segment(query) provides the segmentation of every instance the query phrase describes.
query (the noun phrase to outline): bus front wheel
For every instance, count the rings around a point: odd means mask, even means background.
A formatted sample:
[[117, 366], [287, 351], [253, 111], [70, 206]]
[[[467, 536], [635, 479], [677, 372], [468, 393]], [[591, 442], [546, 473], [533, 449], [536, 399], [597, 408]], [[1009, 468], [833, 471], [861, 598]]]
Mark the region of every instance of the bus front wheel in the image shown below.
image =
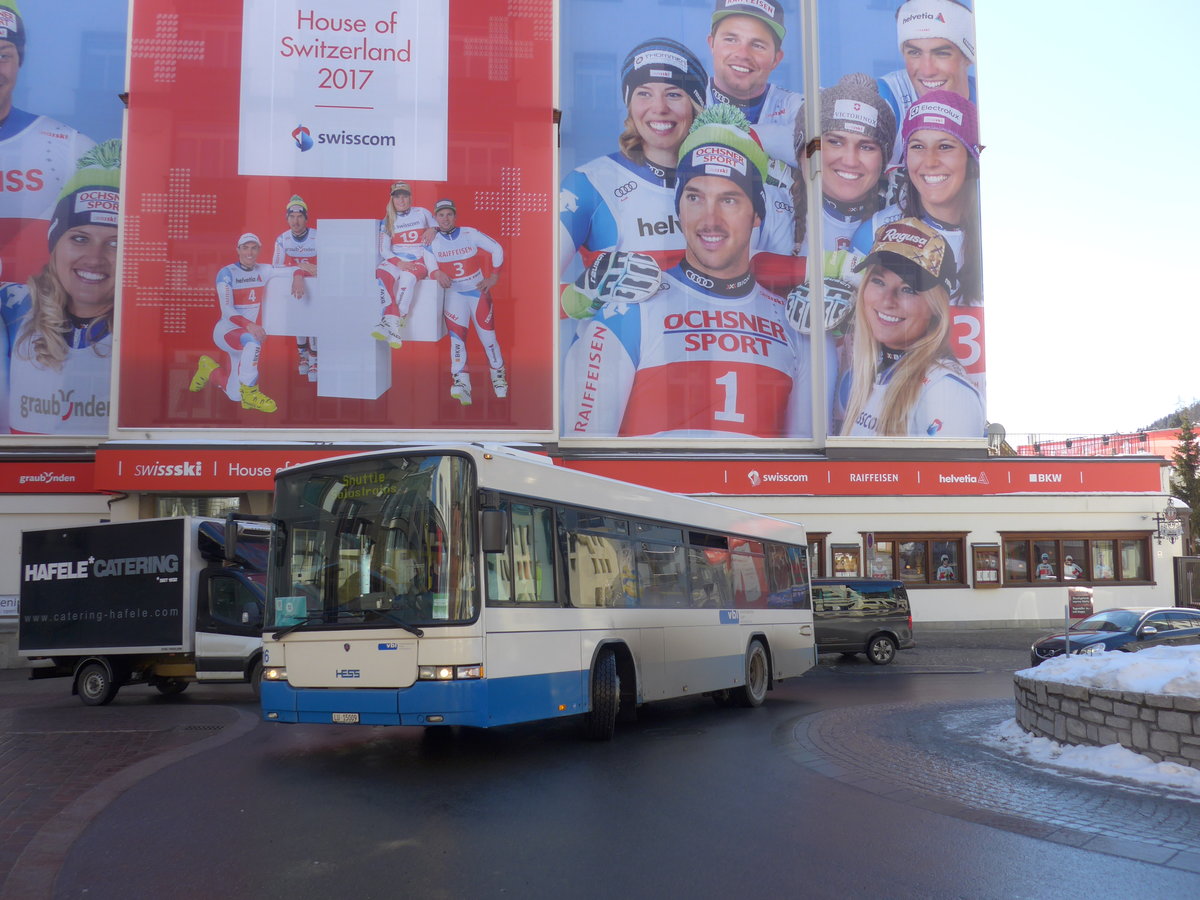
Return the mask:
[[749, 708], [761, 706], [765, 699], [769, 683], [769, 662], [766, 650], [761, 641], [754, 639], [750, 644], [747, 650], [745, 665], [745, 684], [737, 690], [735, 695], [739, 706]]
[[601, 651], [596, 660], [591, 679], [591, 708], [585, 718], [585, 726], [587, 737], [592, 740], [601, 741], [611, 740], [614, 734], [620, 703], [620, 685], [615, 654], [610, 648]]

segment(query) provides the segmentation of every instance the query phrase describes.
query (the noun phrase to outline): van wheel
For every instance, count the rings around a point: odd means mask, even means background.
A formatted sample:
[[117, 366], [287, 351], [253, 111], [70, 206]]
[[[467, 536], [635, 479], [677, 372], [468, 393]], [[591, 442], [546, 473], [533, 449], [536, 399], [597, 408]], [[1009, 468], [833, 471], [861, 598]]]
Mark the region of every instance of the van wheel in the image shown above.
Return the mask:
[[585, 717], [585, 729], [587, 737], [592, 740], [603, 741], [611, 740], [614, 734], [620, 703], [620, 683], [615, 655], [611, 648], [600, 651], [595, 664], [591, 681], [591, 708]]
[[747, 652], [745, 666], [745, 681], [744, 686], [736, 690], [734, 694], [738, 705], [747, 708], [756, 708], [764, 702], [769, 684], [769, 663], [765, 648], [761, 641], [756, 639], [750, 642]]
[[878, 665], [887, 665], [894, 660], [897, 648], [895, 642], [886, 635], [877, 635], [867, 644], [866, 654], [871, 663]]
[[154, 682], [154, 686], [163, 696], [174, 696], [182, 693], [189, 687], [189, 682], [179, 679], [162, 679]]
[[76, 690], [81, 700], [85, 705], [94, 706], [106, 705], [115, 697], [118, 687], [109, 670], [102, 662], [91, 662], [81, 668], [76, 678]]

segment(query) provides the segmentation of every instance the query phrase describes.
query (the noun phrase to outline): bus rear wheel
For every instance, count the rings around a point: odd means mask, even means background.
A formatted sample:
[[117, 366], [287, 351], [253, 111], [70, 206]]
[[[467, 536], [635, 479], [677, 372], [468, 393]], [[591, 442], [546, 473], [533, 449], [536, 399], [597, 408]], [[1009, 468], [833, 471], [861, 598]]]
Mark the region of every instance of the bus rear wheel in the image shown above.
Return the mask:
[[620, 703], [620, 682], [615, 654], [610, 648], [600, 651], [593, 669], [591, 681], [591, 708], [585, 717], [585, 729], [587, 737], [592, 740], [603, 741], [611, 740], [614, 734]]
[[740, 688], [736, 689], [735, 696], [738, 705], [747, 708], [753, 708], [761, 706], [765, 699], [769, 683], [769, 663], [766, 651], [762, 642], [756, 639], [750, 643], [747, 651], [745, 665], [745, 684]]

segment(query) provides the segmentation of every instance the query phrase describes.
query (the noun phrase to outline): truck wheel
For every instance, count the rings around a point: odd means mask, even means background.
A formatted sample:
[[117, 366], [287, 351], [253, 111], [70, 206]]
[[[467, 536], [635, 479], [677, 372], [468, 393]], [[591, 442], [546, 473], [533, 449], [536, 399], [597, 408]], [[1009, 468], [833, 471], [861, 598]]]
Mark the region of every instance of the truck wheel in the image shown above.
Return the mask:
[[154, 686], [163, 696], [174, 696], [182, 693], [189, 687], [189, 682], [179, 679], [162, 679], [154, 682]]
[[94, 706], [106, 705], [114, 698], [119, 687], [114, 680], [109, 670], [104, 664], [97, 662], [91, 662], [82, 667], [76, 677], [76, 688], [81, 700], [85, 705]]

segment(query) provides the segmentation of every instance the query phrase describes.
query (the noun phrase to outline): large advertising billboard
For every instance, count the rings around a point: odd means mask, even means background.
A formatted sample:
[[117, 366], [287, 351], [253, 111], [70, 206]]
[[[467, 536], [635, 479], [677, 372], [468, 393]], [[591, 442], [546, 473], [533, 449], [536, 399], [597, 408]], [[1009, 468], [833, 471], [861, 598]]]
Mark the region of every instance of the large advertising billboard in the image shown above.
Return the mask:
[[[973, 11], [954, 0], [910, 0], [887, 5], [867, 0], [820, 0], [818, 42], [802, 34], [799, 0], [711, 0], [705, 3], [563, 3], [560, 76], [563, 116], [559, 220], [561, 435], [564, 439], [821, 440], [827, 435], [869, 440], [877, 438], [982, 438], [985, 432], [983, 329], [978, 197], [979, 148]], [[804, 47], [819, 46], [820, 85], [813, 88], [816, 117], [805, 112]], [[821, 291], [807, 283], [820, 253]], [[820, 170], [811, 162], [819, 138]]]
[[[100, 0], [64, 17], [61, 4], [0, 0], [0, 103], [16, 98], [0, 133], [0, 322], [6, 333], [0, 432], [104, 436], [121, 430], [332, 431], [521, 435], [577, 443], [770, 440], [800, 447], [901, 438], [983, 439], [985, 424], [985, 349], [978, 196], [979, 150], [973, 9], [957, 0], [812, 0], [820, 33], [804, 35], [801, 0], [452, 0], [214, 0], [200, 8], [169, 0], [134, 0], [126, 36], [126, 0]], [[121, 145], [123, 70], [129, 54], [127, 140]], [[805, 85], [806, 54], [819, 54], [817, 85]]]
[[553, 240], [553, 1], [535, 0], [514, 6], [502, 0], [216, 0], [198, 6], [167, 0], [137, 0], [133, 11], [121, 339], [119, 428], [553, 432], [553, 272], [546, 257]]
[[31, 0], [0, 0], [0, 336], [0, 433], [100, 435], [108, 434], [118, 207], [119, 146], [122, 129], [127, 0], [106, 0], [70, 5], [69, 16], [62, 5]]

